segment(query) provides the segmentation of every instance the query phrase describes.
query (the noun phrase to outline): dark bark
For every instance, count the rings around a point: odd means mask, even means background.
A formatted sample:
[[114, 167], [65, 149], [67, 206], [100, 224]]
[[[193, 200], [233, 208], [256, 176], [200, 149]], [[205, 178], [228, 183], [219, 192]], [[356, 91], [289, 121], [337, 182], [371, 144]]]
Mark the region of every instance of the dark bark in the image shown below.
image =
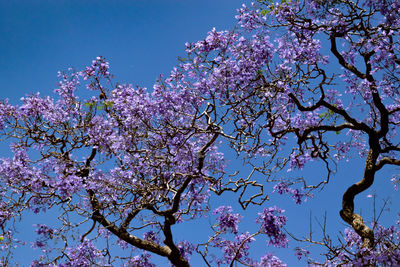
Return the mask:
[[366, 225], [363, 221], [363, 218], [358, 214], [354, 213], [354, 200], [355, 196], [369, 188], [373, 184], [376, 170], [375, 169], [375, 165], [377, 158], [379, 154], [374, 149], [370, 149], [366, 160], [366, 164], [364, 173], [364, 177], [358, 182], [349, 187], [346, 191], [343, 196], [342, 205], [342, 209], [340, 213], [341, 218], [346, 222], [351, 225], [356, 232], [362, 239], [362, 246], [370, 248], [374, 246], [374, 235], [373, 230]]

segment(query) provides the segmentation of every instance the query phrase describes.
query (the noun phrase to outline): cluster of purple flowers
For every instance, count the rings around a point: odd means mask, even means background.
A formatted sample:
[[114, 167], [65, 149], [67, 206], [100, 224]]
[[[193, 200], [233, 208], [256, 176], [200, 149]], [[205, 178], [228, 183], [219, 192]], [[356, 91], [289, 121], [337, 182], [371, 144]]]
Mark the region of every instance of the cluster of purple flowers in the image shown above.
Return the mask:
[[286, 223], [287, 219], [285, 215], [281, 215], [285, 211], [276, 207], [271, 207], [265, 210], [261, 213], [259, 213], [259, 217], [257, 221], [261, 226], [262, 231], [270, 238], [269, 244], [271, 244], [277, 247], [288, 247], [288, 240], [285, 233], [282, 232], [282, 228]]
[[397, 225], [386, 228], [380, 225], [376, 225], [375, 235], [376, 245], [372, 248], [366, 248], [362, 246], [362, 241], [359, 235], [355, 233], [353, 229], [345, 228], [344, 237], [346, 244], [346, 249], [338, 249], [336, 257], [326, 262], [325, 265], [335, 265], [340, 263], [346, 266], [396, 266], [400, 261], [400, 249], [398, 245], [400, 241], [400, 231], [398, 223]]
[[276, 192], [279, 194], [288, 194], [292, 197], [296, 204], [301, 204], [301, 203], [306, 200], [302, 198], [305, 198], [305, 195], [298, 189], [297, 188], [295, 189], [289, 186], [287, 182], [280, 182], [274, 186], [274, 191], [272, 192]]
[[214, 215], [218, 215], [217, 219], [218, 225], [218, 230], [221, 231], [227, 231], [232, 232], [236, 234], [238, 231], [238, 225], [240, 221], [241, 216], [237, 212], [236, 214], [232, 214], [232, 207], [230, 206], [221, 206], [217, 208], [216, 208], [213, 213]]
[[126, 266], [130, 266], [145, 267], [156, 267], [156, 265], [150, 262], [151, 258], [151, 255], [147, 253], [143, 253], [143, 254], [132, 257], [129, 262]]

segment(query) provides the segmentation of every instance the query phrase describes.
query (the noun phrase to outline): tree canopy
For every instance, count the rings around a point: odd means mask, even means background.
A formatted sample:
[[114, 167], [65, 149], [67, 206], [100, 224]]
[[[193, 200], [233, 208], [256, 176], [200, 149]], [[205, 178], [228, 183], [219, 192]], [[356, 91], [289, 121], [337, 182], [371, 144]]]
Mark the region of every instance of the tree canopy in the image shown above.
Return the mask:
[[[51, 225], [37, 225], [38, 240], [32, 245], [43, 252], [32, 266], [155, 266], [151, 261], [152, 253], [164, 257], [174, 266], [191, 266], [190, 255], [200, 254], [204, 265], [285, 266], [284, 260], [268, 252], [268, 247], [262, 257], [254, 258], [250, 250], [258, 238], [266, 240], [266, 245], [287, 248], [292, 236], [283, 229], [288, 219], [281, 208], [268, 205], [269, 191], [290, 195], [298, 205], [323, 189], [341, 165], [356, 153], [365, 160], [363, 175], [342, 194], [340, 218], [349, 225], [341, 242], [336, 243], [326, 236], [321, 240], [305, 239], [301, 243], [321, 246], [324, 250], [324, 258], [312, 254], [304, 247], [296, 248], [295, 254], [309, 264], [324, 265], [367, 266], [400, 264], [399, 221], [391, 227], [383, 227], [376, 221], [367, 223], [355, 210], [354, 198], [372, 186], [377, 173], [388, 165], [399, 166], [400, 141], [397, 126], [400, 122], [400, 45], [399, 41], [400, 0], [360, 1], [338, 0], [285, 0], [277, 2], [262, 0], [238, 9], [238, 25], [234, 30], [220, 31], [213, 29], [204, 40], [186, 44], [186, 55], [167, 77], [161, 78], [149, 89], [116, 82], [109, 70], [109, 63], [102, 57], [97, 57], [85, 70], [60, 72], [60, 80], [54, 96], [41, 97], [39, 93], [24, 97], [20, 105], [10, 105], [7, 99], [0, 102], [0, 127], [2, 140], [9, 141], [13, 156], [0, 160], [0, 182], [3, 188], [0, 194], [0, 223], [2, 234], [2, 265], [11, 264], [13, 247], [18, 243], [14, 238], [18, 221], [29, 211], [40, 214], [53, 209], [58, 215], [58, 223]], [[177, 240], [175, 226], [202, 219], [212, 215], [215, 220], [202, 240]], [[233, 192], [243, 210], [258, 207], [254, 228], [242, 229], [239, 225], [246, 217], [228, 205], [217, 205], [218, 198]], [[324, 178], [317, 180], [301, 176], [301, 170], [312, 162], [318, 162]], [[229, 165], [229, 157], [235, 157], [248, 167], [248, 173], [231, 171], [236, 168]], [[84, 97], [82, 91], [89, 91], [92, 97]], [[388, 177], [396, 185], [398, 177]]]

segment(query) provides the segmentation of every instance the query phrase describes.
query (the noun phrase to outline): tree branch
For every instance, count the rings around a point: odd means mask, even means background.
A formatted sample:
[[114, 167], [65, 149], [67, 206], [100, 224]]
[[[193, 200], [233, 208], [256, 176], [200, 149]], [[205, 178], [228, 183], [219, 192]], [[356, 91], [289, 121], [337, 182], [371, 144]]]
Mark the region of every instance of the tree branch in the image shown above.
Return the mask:
[[362, 79], [366, 79], [367, 75], [359, 71], [356, 67], [351, 64], [349, 64], [339, 52], [337, 49], [336, 40], [337, 37], [339, 37], [337, 33], [333, 33], [329, 38], [330, 39], [331, 47], [331, 51], [335, 56], [338, 60], [340, 64], [341, 65], [345, 68], [350, 71], [358, 77]]
[[360, 181], [354, 184], [347, 189], [343, 196], [342, 203], [342, 210], [340, 211], [340, 215], [342, 219], [353, 227], [357, 234], [359, 234], [363, 242], [362, 246], [368, 248], [372, 248], [374, 244], [374, 235], [373, 230], [366, 225], [363, 221], [362, 217], [358, 214], [354, 213], [354, 200], [355, 196], [369, 188], [373, 183], [376, 170], [375, 165], [377, 158], [379, 154], [372, 147], [369, 151], [366, 161], [364, 176]]
[[384, 165], [388, 164], [400, 166], [400, 160], [395, 159], [387, 157], [382, 158], [378, 163], [377, 163], [375, 168], [376, 170], [377, 171], [381, 169]]

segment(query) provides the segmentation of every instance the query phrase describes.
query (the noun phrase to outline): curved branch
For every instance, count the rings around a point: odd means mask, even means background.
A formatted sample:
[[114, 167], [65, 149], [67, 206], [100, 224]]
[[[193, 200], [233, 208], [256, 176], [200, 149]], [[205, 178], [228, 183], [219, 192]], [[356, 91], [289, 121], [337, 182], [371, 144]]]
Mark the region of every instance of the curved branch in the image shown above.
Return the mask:
[[[146, 250], [154, 253], [161, 256], [168, 257], [168, 259], [171, 254], [171, 249], [167, 246], [161, 246], [153, 242], [141, 239], [137, 237], [130, 234], [109, 221], [100, 213], [99, 208], [92, 213], [92, 219], [98, 222], [106, 228], [109, 231], [121, 239], [130, 244], [138, 248]], [[94, 193], [89, 193], [93, 199]], [[91, 201], [93, 206], [93, 200]]]
[[[181, 256], [179, 251], [177, 247], [172, 243], [172, 249], [170, 242], [165, 242], [167, 246], [161, 246], [154, 242], [146, 240], [141, 239], [133, 235], [129, 234], [126, 230], [116, 226], [115, 224], [111, 222], [100, 213], [100, 205], [92, 189], [87, 191], [89, 195], [93, 210], [92, 219], [98, 222], [106, 228], [109, 231], [119, 238], [132, 245], [136, 247], [144, 250], [149, 251], [161, 256], [167, 257], [173, 265], [177, 266], [190, 267], [189, 263]], [[166, 235], [166, 240], [169, 240], [167, 233]], [[172, 233], [171, 236], [172, 239]]]
[[342, 209], [340, 213], [341, 218], [346, 222], [351, 225], [356, 232], [362, 239], [362, 246], [370, 248], [374, 246], [374, 235], [373, 230], [366, 225], [363, 221], [363, 218], [358, 214], [354, 213], [354, 200], [355, 196], [369, 188], [373, 183], [376, 170], [375, 164], [379, 154], [372, 147], [369, 151], [366, 161], [364, 176], [360, 181], [354, 184], [347, 189], [343, 196], [342, 203]]
[[[344, 125], [348, 126], [344, 128], [349, 128], [357, 130], [362, 130], [369, 134], [373, 134], [373, 130], [366, 124], [362, 122], [359, 122], [348, 114], [345, 110], [339, 108], [329, 103], [324, 100], [324, 95], [323, 93], [319, 101], [315, 104], [307, 107], [303, 106], [293, 93], [289, 93], [288, 95], [296, 105], [297, 108], [301, 111], [313, 111], [322, 106], [329, 109], [330, 110], [335, 113], [340, 115], [349, 123], [353, 125], [353, 126], [348, 125], [350, 124], [344, 124], [335, 127], [343, 127], [343, 125]], [[334, 127], [336, 126], [332, 126], [330, 127]]]
[[129, 213], [125, 219], [121, 224], [120, 227], [121, 230], [126, 230], [130, 223], [141, 210], [141, 209], [137, 208], [139, 209], [136, 209]]
[[400, 160], [387, 157], [382, 158], [376, 165], [376, 168], [374, 169], [379, 170], [385, 165], [388, 164], [400, 166]]
[[311, 106], [306, 107], [302, 105], [295, 95], [293, 93], [289, 93], [288, 95], [296, 105], [299, 110], [302, 111], [313, 111], [322, 106], [323, 101], [324, 97], [324, 94], [321, 95], [321, 97], [317, 103]]
[[366, 66], [366, 73], [367, 79], [371, 84], [371, 92], [373, 100], [374, 105], [376, 106], [380, 113], [380, 128], [378, 132], [377, 130], [377, 137], [379, 138], [384, 136], [388, 133], [389, 129], [389, 112], [388, 110], [382, 102], [382, 100], [376, 88], [375, 81], [371, 73], [371, 69], [372, 69], [370, 61], [370, 57], [375, 53], [373, 51], [364, 55], [363, 54], [365, 64]]
[[339, 36], [335, 33], [330, 36], [331, 47], [331, 51], [335, 56], [338, 60], [340, 65], [354, 74], [361, 79], [367, 79], [372, 85], [371, 92], [375, 106], [377, 107], [381, 115], [381, 129], [377, 133], [378, 137], [384, 137], [388, 131], [388, 124], [389, 120], [388, 118], [389, 112], [384, 105], [375, 87], [374, 83], [375, 83], [374, 79], [371, 74], [371, 65], [369, 62], [370, 58], [374, 53], [374, 51], [371, 51], [362, 55], [366, 66], [366, 73], [361, 72], [353, 65], [347, 62], [337, 49], [336, 38]]
[[[164, 242], [171, 250], [170, 256], [168, 258], [171, 262], [177, 266], [181, 266], [186, 267], [190, 266], [188, 262], [183, 258], [179, 250], [175, 244], [173, 240], [171, 226], [175, 224], [176, 220], [173, 214], [178, 211], [182, 194], [195, 176], [191, 175], [186, 178], [182, 185], [177, 191], [174, 197], [172, 208], [164, 212], [163, 211], [165, 219], [163, 227], [163, 232], [165, 236]], [[198, 163], [197, 170], [200, 175], [204, 165], [205, 155], [208, 148], [215, 142], [218, 137], [219, 133], [215, 133], [211, 139], [202, 147], [198, 153]]]
[[[182, 257], [178, 249], [172, 240], [172, 234], [170, 226], [176, 222], [172, 214], [167, 214], [166, 221], [164, 225], [164, 232], [166, 239], [164, 242], [167, 246], [161, 246], [154, 242], [141, 239], [127, 232], [126, 229], [130, 222], [140, 210], [130, 213], [121, 225], [120, 227], [109, 221], [100, 211], [102, 208], [93, 190], [89, 188], [87, 191], [92, 208], [93, 211], [92, 216], [93, 221], [99, 223], [116, 236], [128, 243], [138, 248], [149, 251], [161, 256], [167, 257], [173, 265], [178, 266], [190, 267], [189, 263]], [[87, 158], [84, 170], [79, 173], [82, 178], [88, 177], [90, 164], [96, 154], [96, 149], [92, 149], [91, 155]], [[169, 223], [171, 216], [173, 221]]]
[[319, 131], [333, 131], [335, 132], [340, 131], [344, 129], [351, 129], [358, 130], [360, 129], [356, 127], [352, 124], [348, 123], [343, 123], [343, 124], [335, 126], [333, 125], [323, 125], [310, 127], [305, 129], [302, 135], [299, 134], [298, 137], [298, 143], [300, 144], [305, 140], [306, 140], [308, 134], [312, 132]]
[[389, 145], [391, 146], [388, 146], [380, 150], [382, 151], [379, 152], [383, 153], [387, 153], [393, 151], [400, 151], [400, 147], [393, 145]]
[[[195, 176], [191, 175], [186, 178], [186, 179], [181, 186], [177, 191], [174, 197], [172, 208], [162, 213], [167, 214], [172, 214], [178, 211], [180, 201], [181, 197], [182, 194], [194, 177]], [[200, 175], [204, 165], [205, 155], [208, 148], [215, 142], [219, 135], [219, 133], [218, 132], [213, 135], [213, 136], [200, 150], [198, 153], [198, 163], [197, 170]]]
[[348, 114], [346, 111], [328, 103], [329, 102], [323, 101], [322, 100], [322, 105], [327, 108], [331, 110], [335, 113], [340, 115], [348, 122], [354, 125], [358, 130], [362, 130], [369, 134], [373, 134], [373, 130], [366, 124], [362, 122], [359, 122]]
[[331, 51], [335, 56], [338, 60], [340, 65], [341, 65], [345, 68], [350, 71], [358, 77], [362, 79], [366, 79], [367, 78], [366, 74], [365, 74], [361, 72], [353, 65], [347, 62], [337, 49], [336, 40], [337, 37], [339, 37], [338, 35], [334, 33], [329, 37], [331, 45]]

